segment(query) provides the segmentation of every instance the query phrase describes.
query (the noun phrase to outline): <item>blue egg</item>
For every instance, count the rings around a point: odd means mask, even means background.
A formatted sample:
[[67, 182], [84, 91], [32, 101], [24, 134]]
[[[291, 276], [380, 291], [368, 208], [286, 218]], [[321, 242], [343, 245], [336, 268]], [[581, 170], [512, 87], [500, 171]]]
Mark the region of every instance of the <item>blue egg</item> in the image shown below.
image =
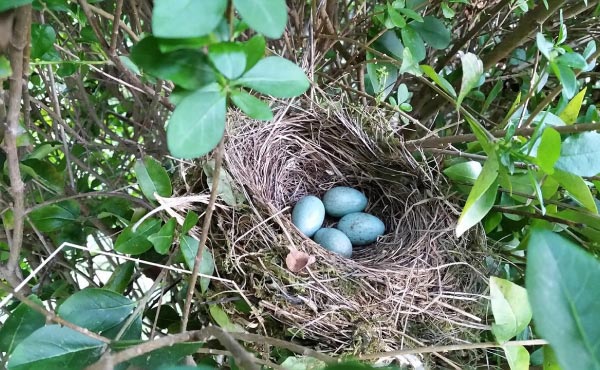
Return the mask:
[[362, 211], [366, 208], [368, 200], [364, 193], [352, 188], [340, 186], [341, 187], [334, 187], [326, 192], [323, 198], [323, 204], [328, 215], [335, 217], [342, 217], [348, 214]]
[[352, 244], [348, 237], [344, 233], [337, 229], [331, 228], [321, 228], [315, 233], [314, 237], [314, 241], [319, 244], [326, 249], [330, 251], [338, 254], [344, 257], [350, 257], [352, 253]]
[[385, 224], [378, 218], [369, 214], [361, 212], [355, 212], [342, 217], [338, 223], [337, 228], [341, 231], [346, 234], [353, 245], [367, 245], [376, 241], [378, 236], [384, 235], [385, 229]]
[[297, 202], [292, 211], [292, 222], [306, 237], [312, 237], [321, 227], [324, 221], [325, 213], [324, 205], [320, 199], [314, 196], [305, 196]]

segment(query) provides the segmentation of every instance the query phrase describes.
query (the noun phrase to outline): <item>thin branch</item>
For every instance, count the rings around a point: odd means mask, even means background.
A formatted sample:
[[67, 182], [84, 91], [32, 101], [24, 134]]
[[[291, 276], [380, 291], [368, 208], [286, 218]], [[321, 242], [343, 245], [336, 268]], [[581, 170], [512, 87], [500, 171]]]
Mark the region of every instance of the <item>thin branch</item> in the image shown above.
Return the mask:
[[120, 25], [120, 21], [122, 10], [123, 4], [123, 0], [117, 0], [115, 7], [115, 13], [113, 17], [113, 26], [110, 46], [109, 51], [111, 55], [114, 55], [116, 50], [118, 38], [118, 33]]
[[495, 348], [499, 348], [507, 346], [532, 346], [547, 345], [548, 341], [537, 339], [533, 340], [512, 341], [501, 344], [493, 342], [474, 343], [439, 346], [433, 346], [385, 352], [360, 355], [358, 358], [362, 360], [368, 360], [412, 354], [435, 353], [440, 352], [457, 351], [477, 349]]
[[187, 293], [182, 320], [182, 332], [186, 331], [192, 302], [200, 266], [201, 265], [203, 253], [208, 236], [213, 212], [218, 192], [218, 187], [224, 147], [224, 138], [222, 138], [215, 151], [215, 165], [213, 175], [212, 188], [209, 201], [206, 210], [198, 248], [195, 258], [195, 261], [189, 283]]
[[13, 73], [10, 79], [10, 93], [4, 142], [4, 151], [6, 151], [8, 172], [11, 185], [10, 190], [13, 201], [13, 228], [10, 246], [10, 255], [3, 275], [11, 284], [20, 279], [19, 263], [23, 238], [25, 210], [25, 187], [21, 177], [20, 165], [17, 144], [17, 137], [19, 133], [19, 119], [24, 81], [24, 51], [28, 44], [29, 32], [31, 21], [31, 5], [21, 7], [16, 10], [13, 38], [10, 49], [10, 61]]

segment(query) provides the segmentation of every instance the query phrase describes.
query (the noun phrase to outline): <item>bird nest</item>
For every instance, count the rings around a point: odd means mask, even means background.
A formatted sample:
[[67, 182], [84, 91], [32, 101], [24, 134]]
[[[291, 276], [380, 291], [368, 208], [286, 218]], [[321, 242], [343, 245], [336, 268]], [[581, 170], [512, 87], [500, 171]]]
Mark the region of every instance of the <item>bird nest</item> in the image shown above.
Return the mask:
[[[453, 232], [458, 212], [435, 185], [441, 181], [433, 164], [420, 163], [403, 147], [385, 113], [369, 114], [362, 108], [343, 107], [323, 97], [319, 102], [305, 100], [278, 107], [275, 119], [269, 122], [256, 122], [235, 113], [230, 116], [222, 168], [244, 200], [242, 205], [217, 211], [219, 242], [212, 238], [218, 274], [236, 282], [264, 316], [282, 324], [288, 337], [308, 340], [322, 350], [359, 353], [397, 349], [404, 346], [420, 346], [452, 342], [484, 327], [477, 316], [481, 309], [480, 294], [484, 286], [481, 276], [473, 266], [481, 239], [476, 233], [457, 239]], [[386, 232], [374, 245], [355, 247], [350, 260], [329, 252], [301, 234], [291, 223], [291, 208], [301, 197], [310, 194], [320, 197], [329, 189], [339, 185], [350, 186], [364, 192], [369, 199], [368, 212], [381, 218], [386, 226]]]

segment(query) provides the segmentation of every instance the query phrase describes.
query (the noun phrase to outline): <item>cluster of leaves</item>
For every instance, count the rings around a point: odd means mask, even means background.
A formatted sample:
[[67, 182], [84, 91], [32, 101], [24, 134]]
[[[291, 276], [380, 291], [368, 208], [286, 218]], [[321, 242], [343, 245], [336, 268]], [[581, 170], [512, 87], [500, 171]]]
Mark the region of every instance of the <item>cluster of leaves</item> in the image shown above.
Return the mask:
[[272, 1], [267, 5], [259, 0], [237, 0], [232, 2], [242, 20], [224, 18], [228, 0], [219, 0], [208, 3], [164, 0], [155, 2], [152, 20], [153, 36], [148, 36], [134, 46], [131, 53], [132, 60], [143, 72], [160, 79], [172, 81], [176, 88], [171, 97], [176, 106], [167, 126], [167, 144], [172, 155], [182, 158], [195, 158], [206, 154], [216, 147], [224, 133], [228, 100], [253, 119], [268, 120], [274, 117], [267, 103], [248, 93], [244, 88], [275, 97], [286, 98], [297, 96], [305, 92], [309, 86], [309, 82], [303, 71], [293, 63], [279, 56], [265, 56], [265, 39], [261, 34], [244, 41], [235, 41], [249, 26], [268, 37], [279, 38], [283, 34], [287, 21], [285, 1]]

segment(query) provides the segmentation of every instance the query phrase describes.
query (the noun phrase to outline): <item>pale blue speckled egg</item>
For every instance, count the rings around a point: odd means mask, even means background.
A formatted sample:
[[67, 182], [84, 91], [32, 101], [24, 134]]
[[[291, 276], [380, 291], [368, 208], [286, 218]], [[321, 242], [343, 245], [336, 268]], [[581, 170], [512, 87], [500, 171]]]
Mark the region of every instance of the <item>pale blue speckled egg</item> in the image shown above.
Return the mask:
[[362, 211], [366, 208], [368, 200], [364, 193], [349, 187], [339, 186], [331, 189], [326, 192], [323, 198], [323, 203], [327, 214], [334, 217], [342, 217], [348, 214]]
[[309, 195], [302, 198], [295, 205], [292, 212], [292, 222], [306, 237], [312, 237], [321, 227], [324, 221], [325, 213], [324, 205], [320, 199], [314, 196]]
[[369, 214], [361, 212], [348, 214], [341, 218], [337, 226], [339, 230], [346, 234], [353, 245], [367, 245], [375, 242], [379, 236], [383, 235], [385, 231], [385, 224], [378, 218]]
[[352, 252], [352, 244], [349, 238], [341, 231], [337, 229], [331, 228], [321, 228], [315, 233], [314, 237], [314, 241], [319, 244], [326, 249], [330, 251], [338, 254], [344, 257], [350, 258]]

